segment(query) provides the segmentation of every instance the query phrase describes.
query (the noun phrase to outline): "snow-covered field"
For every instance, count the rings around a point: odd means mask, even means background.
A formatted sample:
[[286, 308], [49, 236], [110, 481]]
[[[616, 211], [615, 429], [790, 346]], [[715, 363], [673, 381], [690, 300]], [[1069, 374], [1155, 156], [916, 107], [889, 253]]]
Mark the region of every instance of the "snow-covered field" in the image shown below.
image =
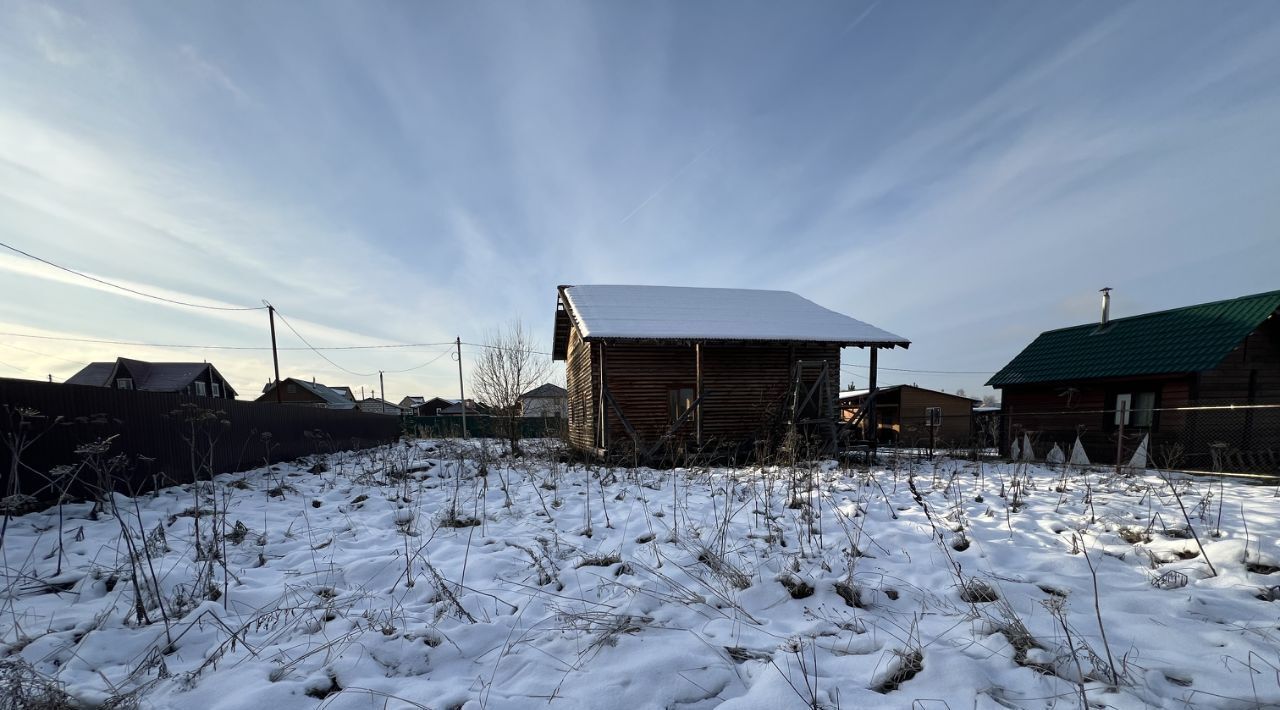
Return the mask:
[[518, 459], [502, 456], [497, 442], [420, 442], [220, 477], [202, 494], [198, 553], [192, 487], [114, 502], [122, 521], [79, 504], [13, 518], [5, 531], [0, 585], [0, 695], [64, 691], [82, 705], [208, 708], [897, 708], [1164, 707], [1280, 708], [1280, 502], [1273, 487], [1177, 478], [1173, 486], [1150, 471], [1139, 475], [944, 460], [841, 469], [831, 462], [798, 468], [658, 470], [571, 466], [553, 461], [552, 448]]

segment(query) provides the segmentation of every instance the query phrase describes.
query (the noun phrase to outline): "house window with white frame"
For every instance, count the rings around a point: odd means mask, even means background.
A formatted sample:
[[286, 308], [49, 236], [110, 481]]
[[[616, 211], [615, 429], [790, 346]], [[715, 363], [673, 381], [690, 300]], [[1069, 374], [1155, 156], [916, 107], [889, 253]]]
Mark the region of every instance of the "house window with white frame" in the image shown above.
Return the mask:
[[211, 384], [212, 390], [212, 396], [216, 398], [221, 398], [221, 389], [219, 383], [216, 382]]
[[116, 388], [123, 390], [134, 390], [134, 383], [132, 378], [116, 378]]
[[201, 381], [197, 381], [194, 383], [195, 387], [195, 391], [197, 396], [206, 396], [207, 394], [206, 384]]

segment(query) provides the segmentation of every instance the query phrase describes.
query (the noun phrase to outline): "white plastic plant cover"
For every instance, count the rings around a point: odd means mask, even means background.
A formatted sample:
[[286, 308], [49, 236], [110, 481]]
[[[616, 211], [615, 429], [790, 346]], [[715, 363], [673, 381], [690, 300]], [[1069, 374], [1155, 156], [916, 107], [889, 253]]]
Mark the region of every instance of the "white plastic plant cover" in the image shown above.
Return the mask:
[[1010, 448], [1010, 459], [1014, 461], [1020, 460], [1021, 455], [1021, 451], [1019, 443], [1017, 439], [1012, 441]]
[[1057, 443], [1055, 442], [1051, 450], [1046, 457], [1046, 462], [1050, 464], [1061, 464], [1065, 463], [1066, 459], [1065, 453], [1061, 449]]
[[1035, 455], [1031, 440], [1028, 433], [1024, 433], [1022, 447], [1022, 460], [1029, 461], [1035, 461]]
[[1079, 466], [1088, 466], [1090, 462], [1084, 449], [1081, 439], [1078, 435], [1072, 448], [1069, 461], [1072, 465]]
[[1148, 461], [1148, 447], [1149, 435], [1144, 435], [1144, 437], [1127, 466], [1132, 469], [1146, 469]]

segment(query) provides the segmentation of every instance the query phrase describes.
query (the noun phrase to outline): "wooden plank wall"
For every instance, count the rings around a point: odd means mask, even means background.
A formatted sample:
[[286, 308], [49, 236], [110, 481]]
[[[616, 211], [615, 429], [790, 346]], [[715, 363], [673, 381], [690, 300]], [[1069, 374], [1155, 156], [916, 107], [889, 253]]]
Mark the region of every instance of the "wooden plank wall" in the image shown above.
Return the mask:
[[596, 447], [597, 398], [595, 385], [598, 368], [595, 355], [590, 345], [581, 338], [578, 331], [575, 327], [570, 333], [566, 359], [566, 388], [568, 392], [569, 415], [568, 434], [571, 444], [577, 448], [587, 449]]
[[1280, 318], [1274, 315], [1251, 334], [1225, 358], [1215, 369], [1202, 373], [1198, 385], [1198, 399], [1201, 404], [1258, 403], [1280, 403]]
[[[566, 366], [566, 379], [570, 393], [570, 439], [575, 446], [588, 449], [598, 445], [601, 357], [611, 394], [644, 445], [658, 440], [671, 426], [669, 392], [673, 389], [697, 387], [696, 351], [693, 345], [662, 345], [620, 342], [603, 344], [583, 342], [576, 331], [570, 337]], [[839, 346], [820, 344], [750, 344], [722, 345], [708, 344], [703, 346], [703, 442], [732, 445], [766, 436], [784, 415], [791, 389], [792, 367], [795, 360], [830, 360], [826, 389], [832, 401], [837, 397], [839, 381]], [[609, 439], [612, 445], [631, 446], [631, 437], [612, 408], [607, 413]], [[675, 436], [693, 443], [697, 428], [691, 416]]]
[[[1092, 459], [1100, 463], [1113, 463], [1115, 458], [1115, 440], [1114, 411], [1116, 394], [1155, 390], [1157, 409], [1189, 406], [1192, 381], [1190, 375], [1177, 377], [1098, 380], [1083, 383], [1013, 386], [1002, 390], [1002, 451], [1008, 452], [1009, 434], [1027, 430], [1038, 436], [1037, 455], [1044, 456], [1055, 442], [1065, 450], [1073, 443], [1078, 432]], [[1157, 425], [1151, 441], [1152, 450], [1178, 442], [1186, 425], [1187, 417], [1185, 412], [1163, 411], [1155, 413]], [[1077, 391], [1069, 399], [1062, 394], [1069, 386]], [[1124, 456], [1131, 453], [1133, 447], [1126, 444]]]
[[972, 431], [972, 401], [966, 399], [906, 386], [900, 389], [900, 399], [899, 420], [904, 434], [913, 426], [917, 433], [913, 435], [927, 440], [929, 433], [926, 423], [926, 409], [930, 407], [941, 407], [943, 416], [942, 424], [936, 434], [936, 441], [956, 445], [965, 445], [969, 443]]

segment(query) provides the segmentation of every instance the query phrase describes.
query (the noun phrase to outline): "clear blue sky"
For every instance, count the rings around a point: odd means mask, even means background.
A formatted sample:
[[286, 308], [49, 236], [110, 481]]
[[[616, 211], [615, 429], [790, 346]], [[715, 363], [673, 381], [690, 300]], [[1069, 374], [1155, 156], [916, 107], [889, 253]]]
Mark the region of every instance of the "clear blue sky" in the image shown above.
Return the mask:
[[[1114, 313], [1122, 315], [1280, 288], [1280, 3], [1272, 2], [734, 2], [45, 3], [0, 1], [0, 240], [99, 276], [181, 298], [254, 305], [270, 298], [314, 344], [480, 340], [487, 329], [519, 317], [549, 340], [557, 283], [637, 283], [785, 289], [912, 339], [912, 349], [885, 354], [883, 366], [927, 370], [995, 371], [1040, 331], [1095, 319], [1099, 287], [1115, 286]], [[0, 253], [0, 331], [173, 343], [268, 345], [265, 315], [192, 311], [109, 292], [12, 254]], [[146, 350], [0, 337], [0, 375], [65, 378], [86, 361], [124, 354], [153, 359], [212, 360], [244, 395], [256, 395], [271, 373], [268, 353]], [[456, 366], [447, 356], [415, 372], [387, 377], [389, 397], [456, 392]], [[332, 359], [357, 372], [411, 368], [444, 350], [335, 352]], [[305, 351], [285, 351], [281, 373], [368, 388], [377, 378], [349, 376]], [[979, 392], [985, 376], [885, 373], [881, 380]], [[865, 353], [846, 351], [846, 361], [865, 364]]]

